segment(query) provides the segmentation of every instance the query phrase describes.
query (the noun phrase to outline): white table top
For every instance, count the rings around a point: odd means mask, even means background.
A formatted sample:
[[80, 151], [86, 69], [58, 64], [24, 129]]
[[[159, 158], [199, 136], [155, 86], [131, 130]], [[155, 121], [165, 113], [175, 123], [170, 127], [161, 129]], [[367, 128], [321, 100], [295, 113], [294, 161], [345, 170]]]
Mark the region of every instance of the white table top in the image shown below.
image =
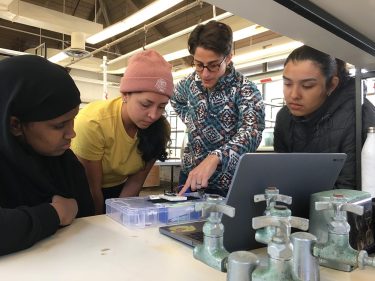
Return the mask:
[[192, 257], [192, 249], [158, 233], [158, 228], [130, 229], [123, 226], [105, 215], [78, 219], [71, 225], [60, 230], [53, 236], [40, 242], [29, 249], [0, 258], [0, 280], [9, 281], [13, 280], [42, 281], [46, 280], [57, 281], [89, 281], [103, 280], [114, 281], [118, 280], [125, 281], [169, 280], [204, 281], [211, 280], [220, 281], [226, 279], [226, 275], [209, 267]]
[[[111, 281], [122, 280], [130, 281], [163, 280], [193, 281], [208, 280], [222, 281], [226, 280], [226, 274], [211, 268], [193, 258], [192, 251], [193, 249], [158, 233], [158, 228], [130, 229], [123, 226], [105, 215], [78, 219], [70, 226], [60, 230], [53, 236], [38, 243], [29, 249], [6, 256], [0, 257], [0, 279], [8, 281], [16, 280], [39, 281], [49, 280], [54, 281], [86, 281], [107, 280]], [[358, 270], [348, 273], [322, 268], [321, 275], [321, 281], [341, 280], [345, 281], [366, 280], [375, 280], [375, 269]]]

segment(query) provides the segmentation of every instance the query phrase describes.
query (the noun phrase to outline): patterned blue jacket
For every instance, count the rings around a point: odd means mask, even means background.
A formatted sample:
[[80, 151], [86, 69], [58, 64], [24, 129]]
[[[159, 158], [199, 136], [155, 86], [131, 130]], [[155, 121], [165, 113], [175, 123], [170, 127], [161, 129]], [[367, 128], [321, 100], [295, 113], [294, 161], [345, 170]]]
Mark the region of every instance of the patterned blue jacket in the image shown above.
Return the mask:
[[231, 63], [229, 73], [221, 77], [213, 90], [209, 91], [203, 87], [199, 76], [194, 72], [179, 82], [176, 86], [171, 101], [172, 106], [187, 127], [188, 133], [188, 142], [184, 149], [183, 164], [182, 170], [187, 174], [212, 152], [220, 157], [221, 163], [209, 181], [209, 188], [214, 189], [218, 188], [226, 193], [229, 187], [240, 156], [245, 153], [255, 151], [260, 143], [265, 125], [265, 113], [263, 100], [261, 94], [254, 83], [246, 79], [241, 73], [237, 72]]

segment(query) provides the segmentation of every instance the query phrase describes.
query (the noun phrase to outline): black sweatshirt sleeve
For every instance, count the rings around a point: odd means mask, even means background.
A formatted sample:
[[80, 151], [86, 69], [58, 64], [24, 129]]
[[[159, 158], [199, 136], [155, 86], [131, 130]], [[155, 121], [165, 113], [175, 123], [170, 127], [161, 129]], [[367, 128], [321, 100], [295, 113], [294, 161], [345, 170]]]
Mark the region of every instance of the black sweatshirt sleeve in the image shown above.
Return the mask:
[[[291, 146], [286, 143], [286, 137], [287, 132], [289, 129], [289, 125], [288, 114], [286, 106], [285, 106], [277, 113], [275, 126], [274, 129], [274, 151], [277, 152], [290, 152], [287, 148]], [[292, 141], [289, 139], [287, 139], [288, 142]]]
[[56, 211], [48, 202], [40, 205], [32, 207], [28, 207], [24, 206], [13, 209], [0, 208], [0, 255], [3, 255], [18, 251], [30, 247], [37, 242], [55, 233], [59, 227], [60, 220]]

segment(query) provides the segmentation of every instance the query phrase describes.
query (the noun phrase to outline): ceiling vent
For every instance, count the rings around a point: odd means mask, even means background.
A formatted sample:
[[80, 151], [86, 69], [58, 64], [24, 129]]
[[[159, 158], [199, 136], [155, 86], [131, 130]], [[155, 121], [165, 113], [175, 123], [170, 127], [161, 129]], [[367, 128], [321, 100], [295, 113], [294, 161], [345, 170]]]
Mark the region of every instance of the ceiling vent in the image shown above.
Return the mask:
[[76, 58], [80, 58], [88, 56], [91, 53], [85, 50], [85, 34], [82, 32], [72, 32], [71, 37], [71, 47], [63, 51], [68, 55], [68, 56]]

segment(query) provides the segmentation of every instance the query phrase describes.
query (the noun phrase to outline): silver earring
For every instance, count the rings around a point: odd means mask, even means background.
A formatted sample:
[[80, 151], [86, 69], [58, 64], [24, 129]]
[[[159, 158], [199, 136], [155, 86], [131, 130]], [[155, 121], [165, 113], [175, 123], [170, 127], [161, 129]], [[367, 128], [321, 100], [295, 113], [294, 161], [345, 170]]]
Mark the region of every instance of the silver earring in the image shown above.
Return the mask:
[[123, 99], [123, 103], [127, 103], [127, 100], [125, 99]]

